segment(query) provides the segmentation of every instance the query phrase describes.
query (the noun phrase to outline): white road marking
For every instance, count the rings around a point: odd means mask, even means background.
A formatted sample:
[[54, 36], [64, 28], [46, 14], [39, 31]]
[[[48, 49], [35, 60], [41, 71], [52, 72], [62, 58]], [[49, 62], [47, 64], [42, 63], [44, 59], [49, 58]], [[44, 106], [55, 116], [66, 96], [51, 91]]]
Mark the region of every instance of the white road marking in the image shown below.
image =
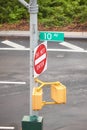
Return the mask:
[[47, 49], [48, 51], [57, 52], [57, 51], [60, 52], [76, 52], [87, 53], [87, 50], [77, 50], [65, 49]]
[[[52, 49], [50, 48], [46, 50], [49, 50], [47, 51], [58, 52], [56, 51], [61, 52], [78, 52], [87, 53], [87, 50], [82, 49], [78, 50], [65, 49]], [[7, 50], [12, 51], [10, 50], [19, 51], [30, 51], [30, 48], [0, 48], [0, 51], [9, 51]]]
[[11, 51], [9, 50], [20, 51], [29, 51], [31, 49], [29, 48], [0, 48], [0, 52], [1, 50], [4, 51], [8, 50]]
[[62, 42], [58, 44], [65, 46], [74, 50], [84, 50], [84, 49], [72, 44], [67, 42]]
[[4, 81], [0, 81], [0, 84], [26, 84], [26, 82], [16, 82]]
[[10, 40], [6, 40], [1, 42], [2, 43], [15, 48], [25, 48], [25, 47], [16, 43], [9, 41]]
[[0, 126], [0, 129], [3, 130], [14, 130], [16, 128], [14, 127], [10, 127]]

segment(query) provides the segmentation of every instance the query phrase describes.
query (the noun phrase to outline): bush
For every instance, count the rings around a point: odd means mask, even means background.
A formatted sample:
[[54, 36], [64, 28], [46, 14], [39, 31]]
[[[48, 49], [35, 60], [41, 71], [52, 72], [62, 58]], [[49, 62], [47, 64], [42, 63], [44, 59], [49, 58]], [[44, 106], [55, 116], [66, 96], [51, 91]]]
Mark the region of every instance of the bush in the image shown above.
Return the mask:
[[87, 1], [83, 0], [84, 1], [80, 0], [67, 0], [69, 1], [63, 0], [47, 0], [43, 2], [42, 0], [39, 0], [39, 10], [40, 8], [39, 19], [40, 23], [44, 24], [45, 26], [49, 25], [47, 26], [65, 26], [76, 21], [77, 23], [77, 21], [81, 22], [85, 22], [87, 19]]
[[1, 6], [0, 7], [0, 23], [13, 22], [23, 19], [27, 19], [28, 17], [28, 13], [26, 8], [21, 5], [18, 1], [19, 0], [13, 0], [15, 1], [11, 0], [7, 1], [9, 0], [6, 0], [2, 1], [4, 0], [0, 0], [0, 5], [3, 5]]
[[[39, 23], [43, 24], [45, 26], [65, 26], [71, 23], [76, 21], [80, 22], [84, 22], [87, 21], [87, 1], [85, 0], [67, 0], [69, 1], [65, 0], [36, 0], [38, 1], [39, 9], [38, 17], [39, 19]], [[29, 20], [29, 14], [27, 9], [21, 4], [20, 4], [18, 0], [0, 0], [0, 5], [3, 5], [1, 6], [0, 7], [0, 24], [3, 23], [8, 23], [8, 22], [10, 23], [20, 21], [22, 19]], [[29, 0], [25, 0], [28, 2], [29, 2]]]

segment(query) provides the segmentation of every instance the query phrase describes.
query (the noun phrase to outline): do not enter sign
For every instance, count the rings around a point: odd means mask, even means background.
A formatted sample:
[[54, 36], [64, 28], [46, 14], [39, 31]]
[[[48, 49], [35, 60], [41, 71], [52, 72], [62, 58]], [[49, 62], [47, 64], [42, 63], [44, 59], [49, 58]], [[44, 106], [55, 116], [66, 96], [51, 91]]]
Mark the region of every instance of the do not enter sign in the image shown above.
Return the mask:
[[38, 76], [47, 69], [47, 42], [46, 41], [40, 44], [40, 45], [35, 48], [34, 53], [34, 77], [37, 77]]

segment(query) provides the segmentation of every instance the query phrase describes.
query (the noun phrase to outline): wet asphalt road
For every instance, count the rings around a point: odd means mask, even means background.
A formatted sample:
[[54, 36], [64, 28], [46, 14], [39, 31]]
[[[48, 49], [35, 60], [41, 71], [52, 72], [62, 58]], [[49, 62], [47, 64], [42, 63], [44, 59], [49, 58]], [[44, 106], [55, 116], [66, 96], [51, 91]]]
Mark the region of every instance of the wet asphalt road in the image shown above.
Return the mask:
[[[44, 81], [59, 81], [63, 83], [67, 88], [67, 103], [64, 105], [50, 105], [43, 107], [43, 109], [39, 111], [39, 115], [44, 117], [44, 124], [43, 126], [44, 130], [87, 130], [87, 53], [85, 52], [81, 52], [53, 51], [54, 52], [48, 51], [48, 68], [44, 73], [39, 76], [40, 79]], [[0, 126], [12, 126], [12, 125], [19, 128], [21, 127], [21, 121], [24, 115], [29, 115], [29, 51], [21, 50], [23, 51], [13, 50], [0, 50], [0, 81], [20, 82], [22, 83], [21, 84], [17, 84], [13, 83], [13, 84], [0, 83]], [[79, 39], [77, 40], [69, 39], [65, 39], [65, 41], [80, 47], [86, 50], [87, 50], [87, 39], [83, 40]], [[23, 45], [27, 48], [29, 47], [29, 40], [28, 38], [24, 39], [16, 39], [8, 38], [8, 40], [18, 43], [18, 44]], [[68, 47], [62, 46], [58, 43], [53, 42], [53, 43], [48, 42], [48, 48], [69, 49]], [[50, 89], [51, 88], [48, 87], [44, 88], [44, 100], [49, 101], [50, 99]], [[0, 39], [1, 45], [0, 43], [0, 48], [8, 48], [10, 47], [2, 43], [3, 40], [7, 40], [7, 38], [3, 39], [3, 38]], [[22, 84], [24, 82], [26, 83]]]

